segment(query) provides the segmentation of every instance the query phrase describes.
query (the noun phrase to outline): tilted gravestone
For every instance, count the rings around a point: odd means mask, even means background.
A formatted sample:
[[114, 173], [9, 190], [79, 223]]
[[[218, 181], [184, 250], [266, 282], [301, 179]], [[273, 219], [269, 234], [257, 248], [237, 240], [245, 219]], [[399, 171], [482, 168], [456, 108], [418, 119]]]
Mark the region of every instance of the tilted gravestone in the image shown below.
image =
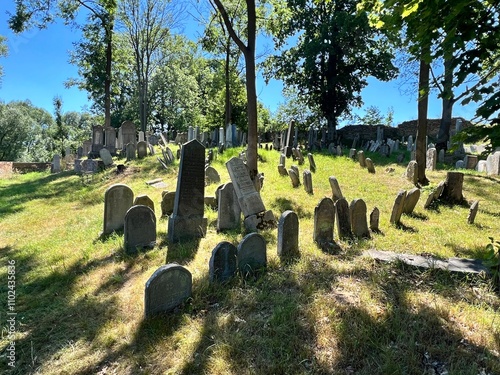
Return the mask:
[[380, 210], [376, 207], [375, 206], [370, 214], [370, 220], [369, 218], [370, 224], [370, 229], [374, 232], [380, 232], [379, 225]]
[[399, 191], [394, 203], [390, 219], [390, 223], [395, 225], [399, 225], [404, 205], [404, 203], [406, 196], [406, 191], [404, 190], [400, 190], [402, 191]]
[[289, 169], [288, 173], [292, 183], [292, 185], [295, 189], [296, 188], [299, 186], [300, 186], [300, 181], [298, 173], [293, 169]]
[[374, 165], [374, 164], [370, 158], [366, 158], [365, 161], [368, 172], [373, 174], [377, 172], [376, 171]]
[[349, 207], [350, 219], [351, 224], [351, 228], [353, 235], [359, 238], [369, 238], [370, 236], [367, 221], [367, 210], [366, 203], [361, 199], [356, 199], [351, 202]]
[[304, 170], [303, 173], [303, 183], [305, 191], [309, 194], [313, 194], [312, 175], [310, 171], [308, 170]]
[[267, 266], [266, 240], [258, 233], [250, 233], [244, 237], [237, 247], [237, 266], [240, 273], [244, 276], [252, 275], [260, 271]]
[[183, 238], [200, 238], [205, 236], [207, 225], [207, 219], [203, 217], [204, 213], [204, 200], [205, 174], [204, 170], [205, 164], [205, 147], [197, 140], [195, 139], [184, 144], [182, 148], [173, 213], [169, 218], [168, 227], [168, 238], [170, 242], [176, 242]]
[[104, 202], [104, 211], [103, 234], [108, 234], [114, 231], [123, 229], [125, 215], [131, 206], [132, 208], [134, 196], [133, 191], [128, 186], [121, 184], [115, 184], [108, 188], [105, 193]]
[[185, 268], [177, 264], [169, 264], [159, 267], [148, 280], [145, 286], [145, 317], [148, 318], [154, 315], [171, 311], [185, 302], [192, 294], [192, 274]]
[[215, 168], [211, 166], [207, 166], [205, 169], [205, 180], [207, 185], [209, 185], [215, 183], [220, 183], [221, 179], [219, 174]]
[[467, 218], [467, 222], [470, 224], [473, 224], [478, 211], [479, 203], [479, 201], [477, 200], [473, 202], [470, 208], [469, 214]]
[[218, 203], [217, 231], [230, 230], [240, 228], [241, 224], [241, 209], [238, 203], [238, 199], [234, 190], [233, 183], [226, 183], [216, 192]]
[[343, 198], [343, 197], [338, 181], [335, 176], [331, 176], [329, 177], [329, 181], [332, 191], [332, 199], [334, 202], [338, 200], [339, 199]]
[[154, 212], [150, 207], [142, 205], [134, 205], [126, 213], [124, 221], [124, 248], [126, 253], [131, 254], [135, 254], [138, 248], [152, 248], [156, 243], [156, 218]]
[[297, 214], [290, 210], [283, 212], [283, 213], [278, 221], [278, 239], [277, 252], [279, 257], [284, 258], [295, 257], [299, 255], [299, 248], [298, 244], [299, 234], [299, 223]]
[[319, 244], [333, 242], [334, 233], [335, 213], [335, 207], [332, 199], [325, 197], [320, 202], [315, 208], [314, 213], [314, 225], [313, 240]]
[[144, 195], [138, 195], [134, 200], [133, 206], [134, 205], [143, 205], [149, 207], [153, 212], [155, 211], [154, 207], [154, 203], [151, 198], [147, 195], [143, 194]]
[[230, 280], [235, 274], [237, 270], [237, 247], [226, 241], [224, 241], [217, 244], [217, 246], [213, 249], [209, 264], [209, 278], [210, 282], [224, 282]]
[[147, 156], [147, 149], [148, 151], [147, 143], [144, 141], [140, 141], [138, 142], [137, 143], [137, 154], [138, 160]]
[[162, 217], [170, 215], [173, 213], [174, 206], [175, 200], [175, 192], [170, 192], [166, 191], [162, 193], [162, 197], [161, 206]]
[[313, 155], [310, 153], [308, 153], [308, 159], [310, 166], [310, 171], [314, 173], [316, 170], [316, 166]]
[[405, 175], [408, 180], [414, 184], [417, 184], [418, 180], [418, 166], [417, 162], [412, 160], [409, 163], [406, 170]]
[[464, 198], [463, 197], [462, 190], [463, 186], [464, 174], [460, 172], [447, 172], [447, 176], [444, 184], [444, 188], [442, 194], [442, 198], [447, 201], [451, 203], [458, 203], [458, 204], [462, 202]]
[[113, 164], [113, 160], [110, 151], [106, 148], [102, 148], [99, 152], [99, 154], [103, 162], [106, 167], [110, 166]]
[[345, 198], [339, 198], [335, 203], [335, 211], [338, 233], [339, 239], [345, 239], [352, 238], [351, 224], [349, 208], [349, 204]]
[[437, 152], [436, 148], [430, 148], [427, 150], [426, 157], [426, 170], [433, 171], [436, 169], [437, 159]]
[[278, 172], [280, 176], [288, 176], [288, 173], [284, 165], [283, 164], [279, 164], [278, 167]]
[[366, 160], [363, 149], [357, 152], [358, 161], [361, 167], [364, 168], [366, 167]]
[[409, 191], [407, 193], [404, 201], [402, 213], [407, 214], [412, 214], [413, 211], [420, 197], [420, 189], [419, 189], [415, 187]]

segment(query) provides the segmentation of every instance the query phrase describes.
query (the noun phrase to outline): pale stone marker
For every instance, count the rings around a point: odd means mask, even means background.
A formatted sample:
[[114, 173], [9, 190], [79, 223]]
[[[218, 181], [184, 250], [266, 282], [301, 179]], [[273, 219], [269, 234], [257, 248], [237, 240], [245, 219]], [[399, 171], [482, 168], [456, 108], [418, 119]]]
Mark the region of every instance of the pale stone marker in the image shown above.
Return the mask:
[[207, 185], [209, 185], [213, 183], [220, 183], [221, 179], [219, 174], [215, 168], [211, 166], [207, 166], [205, 169], [205, 180]]
[[477, 200], [473, 202], [470, 208], [469, 214], [467, 218], [467, 222], [470, 224], [473, 224], [478, 211], [479, 203], [479, 201]]
[[105, 148], [112, 154], [116, 154], [116, 143], [117, 139], [116, 134], [116, 130], [114, 127], [108, 126], [104, 128], [105, 144]]
[[458, 160], [455, 165], [455, 169], [463, 169], [465, 168], [465, 164], [463, 160]]
[[380, 232], [379, 225], [380, 210], [376, 207], [375, 206], [370, 214], [369, 222], [370, 220], [370, 227], [371, 231], [376, 232], [374, 233]]
[[154, 212], [150, 207], [142, 205], [133, 205], [127, 212], [124, 219], [124, 248], [126, 253], [131, 254], [135, 254], [138, 248], [152, 248], [156, 243], [156, 218]]
[[134, 150], [136, 149], [137, 137], [136, 129], [134, 123], [130, 121], [124, 121], [122, 124], [120, 129], [121, 139], [122, 144], [125, 146], [131, 143], [134, 145]]
[[367, 222], [367, 210], [366, 203], [361, 199], [356, 199], [351, 202], [349, 207], [350, 219], [351, 224], [351, 228], [353, 235], [359, 238], [370, 238], [370, 235]]
[[132, 207], [134, 195], [131, 189], [127, 185], [119, 184], [115, 184], [108, 188], [105, 193], [104, 202], [104, 211], [103, 234], [108, 234], [114, 231], [123, 229], [125, 216], [130, 207]]
[[218, 199], [218, 207], [217, 230], [218, 231], [228, 230], [240, 228], [241, 224], [241, 209], [238, 203], [238, 199], [234, 190], [233, 183], [230, 182], [225, 184], [217, 190], [216, 194]]
[[53, 159], [51, 167], [51, 173], [57, 173], [61, 172], [61, 156], [57, 154], [56, 153], [53, 157]]
[[349, 204], [345, 198], [340, 198], [334, 203], [335, 208], [335, 212], [337, 225], [338, 235], [340, 239], [345, 239], [352, 238], [351, 224], [349, 208]]
[[300, 180], [297, 172], [293, 169], [289, 169], [288, 173], [292, 183], [292, 186], [295, 188], [299, 186], [300, 184]]
[[137, 143], [137, 154], [138, 160], [147, 156], [147, 149], [148, 151], [147, 143], [144, 141], [140, 141], [138, 142]]
[[155, 211], [154, 207], [154, 203], [150, 197], [148, 195], [142, 194], [143, 195], [138, 195], [134, 200], [133, 206], [134, 205], [143, 205], [149, 207], [153, 212]]
[[175, 192], [170, 192], [166, 191], [162, 193], [162, 197], [161, 206], [162, 217], [171, 215], [173, 213], [175, 198]]
[[481, 160], [477, 162], [476, 169], [477, 171], [482, 173], [487, 172], [487, 162], [485, 160]]
[[148, 318], [156, 314], [172, 311], [186, 301], [192, 294], [192, 275], [187, 269], [177, 264], [169, 264], [162, 266], [156, 270], [146, 283], [145, 288], [145, 317]]
[[432, 171], [436, 170], [437, 156], [437, 150], [434, 148], [429, 148], [426, 153], [426, 170]]
[[373, 174], [377, 172], [376, 171], [373, 163], [371, 159], [370, 158], [366, 158], [365, 161], [368, 172]]
[[400, 190], [402, 191], [399, 191], [394, 203], [390, 219], [390, 223], [395, 225], [399, 225], [404, 205], [404, 203], [406, 196], [406, 191], [404, 190]]
[[110, 151], [105, 148], [102, 148], [99, 152], [99, 154], [105, 166], [110, 166], [113, 164], [113, 160]]
[[237, 247], [226, 241], [224, 241], [217, 244], [217, 246], [213, 249], [209, 264], [209, 278], [210, 282], [224, 282], [230, 280], [235, 274], [237, 270]]
[[205, 183], [204, 179], [205, 155], [205, 148], [199, 141], [195, 139], [184, 144], [182, 148], [173, 213], [169, 218], [168, 227], [168, 238], [170, 242], [176, 242], [183, 238], [200, 238], [205, 236], [207, 225], [207, 219], [203, 217], [204, 213], [204, 191]]
[[313, 155], [310, 153], [308, 153], [308, 159], [310, 166], [310, 171], [314, 173], [316, 170], [316, 166]]
[[420, 197], [420, 189], [419, 189], [415, 187], [416, 188], [414, 188], [407, 192], [404, 202], [403, 207], [403, 213], [408, 215], [412, 213]]
[[299, 248], [298, 244], [299, 236], [299, 223], [297, 214], [290, 210], [283, 212], [283, 213], [278, 221], [278, 239], [277, 252], [279, 257], [284, 258], [295, 257], [299, 255]]
[[418, 166], [417, 162], [412, 160], [409, 163], [406, 170], [405, 175], [408, 180], [414, 184], [417, 184], [418, 180]]
[[500, 151], [496, 151], [494, 154], [490, 154], [486, 160], [487, 164], [487, 176], [496, 175], [496, 176], [500, 175]]
[[339, 199], [343, 198], [343, 197], [338, 181], [335, 176], [331, 176], [329, 177], [329, 181], [332, 191], [332, 199], [334, 202], [338, 200]]
[[254, 274], [267, 266], [266, 240], [258, 233], [250, 233], [244, 237], [237, 247], [237, 262], [238, 270], [245, 276]]
[[313, 194], [312, 175], [310, 171], [306, 169], [306, 170], [303, 171], [303, 183], [305, 191], [309, 194]]
[[363, 168], [367, 167], [366, 163], [366, 159], [363, 150], [361, 150], [357, 152], [358, 161], [361, 167]]
[[352, 148], [351, 148], [349, 152], [349, 158], [353, 160], [355, 159], [356, 153], [356, 149]]
[[319, 244], [333, 242], [334, 233], [335, 211], [335, 207], [332, 199], [325, 197], [320, 202], [315, 208], [314, 213], [314, 225], [313, 240]]

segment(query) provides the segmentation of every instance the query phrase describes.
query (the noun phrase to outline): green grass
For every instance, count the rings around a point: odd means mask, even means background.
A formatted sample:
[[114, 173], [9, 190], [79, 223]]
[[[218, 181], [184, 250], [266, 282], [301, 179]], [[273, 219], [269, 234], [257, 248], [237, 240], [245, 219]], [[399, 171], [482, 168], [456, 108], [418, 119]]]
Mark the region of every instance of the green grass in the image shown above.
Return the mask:
[[[430, 189], [446, 178], [446, 169], [426, 173], [432, 184], [423, 190], [413, 216], [403, 215], [401, 228], [388, 224], [397, 191], [413, 187], [403, 176], [406, 165], [395, 163], [394, 159], [366, 153], [375, 162], [376, 174], [371, 174], [348, 158], [315, 153], [317, 171], [312, 175], [314, 195], [307, 194], [302, 186], [293, 190], [290, 179], [278, 175], [279, 153], [260, 149], [259, 169], [265, 176], [262, 200], [277, 218], [287, 209], [298, 213], [300, 259], [283, 263], [277, 256], [277, 230], [271, 229], [262, 232], [267, 242], [268, 270], [256, 281], [236, 278], [224, 285], [211, 285], [208, 280], [208, 265], [212, 249], [222, 240], [237, 245], [244, 235], [244, 230], [216, 233], [217, 212], [205, 209], [209, 225], [205, 239], [172, 244], [167, 241], [167, 219], [160, 217], [161, 190], [146, 185], [146, 181], [162, 177], [169, 191], [176, 190], [177, 161], [166, 172], [153, 156], [130, 164], [124, 174], [117, 175], [113, 169], [95, 175], [89, 184], [70, 171], [54, 175], [34, 173], [0, 178], [0, 293], [2, 334], [0, 368], [12, 374], [424, 374], [432, 374], [432, 363], [444, 365], [449, 374], [500, 374], [500, 298], [486, 277], [451, 274], [440, 270], [417, 270], [402, 264], [380, 264], [361, 254], [371, 248], [411, 254], [430, 253], [442, 259], [455, 256], [485, 259], [488, 237], [500, 238], [500, 178], [465, 171], [464, 194], [467, 201], [480, 200], [475, 225], [467, 224], [468, 206], [438, 203], [428, 210], [422, 208]], [[380, 231], [367, 240], [337, 241], [342, 250], [336, 256], [322, 252], [312, 240], [314, 208], [324, 196], [332, 196], [328, 176], [335, 176], [348, 202], [360, 197], [365, 200], [369, 212], [376, 206], [380, 211]], [[158, 246], [134, 257], [124, 254], [122, 234], [101, 237], [105, 189], [119, 182], [131, 187], [135, 195], [146, 194], [156, 203]], [[174, 312], [144, 321], [144, 284], [159, 266], [174, 261], [188, 268], [193, 276], [193, 297]], [[16, 261], [16, 368], [7, 367], [7, 261]], [[230, 149], [213, 162], [224, 183], [230, 180], [224, 163], [242, 149]], [[206, 187], [206, 196], [215, 194], [216, 185]], [[385, 173], [387, 167], [394, 168], [394, 172]], [[287, 168], [294, 162], [288, 158]]]

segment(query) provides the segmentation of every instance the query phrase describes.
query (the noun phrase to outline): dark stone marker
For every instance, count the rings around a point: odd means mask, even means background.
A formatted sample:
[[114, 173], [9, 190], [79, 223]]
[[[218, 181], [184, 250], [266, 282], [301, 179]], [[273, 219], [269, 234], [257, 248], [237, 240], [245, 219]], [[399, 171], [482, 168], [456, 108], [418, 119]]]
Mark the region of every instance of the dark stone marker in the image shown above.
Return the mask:
[[351, 228], [353, 235], [359, 238], [370, 238], [370, 235], [367, 222], [367, 210], [366, 203], [361, 199], [356, 199], [351, 202], [349, 209], [351, 224]]
[[234, 275], [237, 269], [237, 247], [226, 241], [222, 241], [213, 249], [209, 264], [209, 278], [210, 282], [224, 282], [230, 280]]
[[314, 215], [314, 227], [313, 240], [319, 244], [329, 242], [333, 242], [334, 233], [333, 233], [335, 218], [335, 207], [332, 199], [325, 197], [320, 202], [315, 208]]
[[134, 205], [143, 205], [149, 207], [154, 213], [154, 203], [149, 196], [145, 195], [138, 195], [134, 200], [133, 206]]
[[292, 185], [295, 189], [296, 188], [299, 186], [300, 186], [300, 180], [297, 172], [293, 169], [289, 169], [288, 173], [292, 183]]
[[352, 238], [351, 224], [350, 219], [349, 204], [345, 198], [339, 198], [335, 203], [335, 207], [336, 219], [337, 223], [338, 235], [340, 239], [345, 239]]
[[376, 207], [375, 206], [370, 214], [370, 228], [374, 233], [380, 232], [379, 225], [380, 210]]
[[336, 178], [337, 177], [331, 176], [329, 177], [329, 181], [332, 191], [332, 199], [334, 202], [343, 197], [340, 187]]
[[297, 214], [290, 210], [286, 210], [281, 216], [278, 222], [278, 243], [277, 250], [278, 256], [282, 258], [286, 258], [295, 257], [299, 255], [298, 239], [299, 237], [299, 223]]
[[215, 168], [211, 166], [207, 166], [205, 169], [205, 174], [206, 184], [209, 185], [213, 183], [220, 183], [221, 179], [219, 174]]
[[137, 142], [137, 156], [139, 159], [143, 158], [147, 156], [147, 149], [148, 151], [147, 143], [144, 141], [141, 141]]
[[288, 173], [284, 165], [283, 164], [279, 164], [278, 167], [278, 171], [281, 177], [282, 176], [288, 176]]
[[105, 193], [104, 202], [104, 221], [103, 234], [108, 234], [114, 231], [123, 229], [125, 216], [128, 210], [133, 204], [134, 195], [132, 190], [128, 186], [121, 184], [115, 184], [108, 188]]
[[304, 170], [303, 173], [303, 183], [305, 191], [309, 194], [313, 194], [312, 175], [310, 171], [308, 170]]
[[245, 276], [254, 274], [261, 270], [267, 266], [266, 241], [259, 233], [250, 233], [244, 237], [237, 247], [237, 258], [238, 270]]
[[228, 183], [223, 185], [220, 189], [217, 189], [218, 199], [218, 207], [217, 230], [218, 231], [228, 230], [240, 228], [241, 224], [241, 209], [238, 202], [238, 199], [234, 190], [233, 183]]
[[184, 144], [182, 148], [173, 213], [168, 222], [168, 238], [170, 242], [176, 242], [183, 238], [200, 238], [205, 236], [207, 224], [207, 219], [203, 217], [204, 213], [204, 201], [205, 173], [204, 169], [205, 165], [205, 147], [197, 140], [195, 139]]
[[314, 173], [316, 170], [316, 166], [313, 155], [310, 153], [308, 153], [308, 159], [310, 166], [310, 171]]
[[358, 161], [361, 167], [364, 168], [366, 167], [366, 158], [363, 150], [361, 150], [357, 152]]
[[376, 173], [376, 172], [373, 161], [369, 158], [366, 158], [365, 161], [368, 172], [373, 174]]
[[148, 318], [156, 314], [172, 311], [186, 301], [192, 294], [192, 275], [187, 269], [177, 264], [169, 264], [162, 266], [156, 270], [146, 283], [145, 288], [145, 317]]
[[124, 224], [124, 244], [125, 252], [129, 254], [135, 254], [138, 248], [152, 248], [156, 243], [156, 218], [154, 213], [150, 207], [142, 205], [135, 205], [130, 208], [125, 215]]
[[469, 214], [467, 218], [467, 222], [470, 224], [473, 224], [477, 213], [478, 211], [479, 201], [477, 200], [473, 202], [470, 208]]

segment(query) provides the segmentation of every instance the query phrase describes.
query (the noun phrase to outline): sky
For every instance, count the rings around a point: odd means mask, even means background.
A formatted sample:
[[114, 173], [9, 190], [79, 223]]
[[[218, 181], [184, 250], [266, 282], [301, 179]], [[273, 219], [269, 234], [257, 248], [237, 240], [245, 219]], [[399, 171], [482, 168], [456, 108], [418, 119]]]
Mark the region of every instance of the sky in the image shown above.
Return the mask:
[[[80, 32], [60, 22], [49, 25], [43, 30], [34, 29], [18, 35], [12, 33], [8, 27], [8, 12], [13, 13], [15, 9], [14, 0], [2, 0], [4, 10], [0, 10], [0, 35], [7, 37], [8, 56], [0, 59], [4, 72], [0, 88], [0, 100], [6, 103], [18, 100], [30, 100], [34, 106], [41, 107], [54, 114], [53, 99], [57, 96], [61, 97], [63, 102], [63, 112], [83, 110], [91, 105], [87, 97], [87, 93], [76, 88], [66, 88], [64, 82], [71, 78], [77, 78], [77, 67], [69, 64], [69, 54], [73, 49], [73, 43], [79, 41]], [[361, 93], [364, 105], [354, 112], [362, 116], [370, 105], [378, 107], [384, 116], [391, 107], [394, 111], [394, 125], [417, 118], [417, 104], [415, 96], [411, 97], [400, 92], [398, 81], [382, 82], [369, 77], [369, 84]], [[284, 86], [278, 81], [273, 81], [267, 86], [261, 77], [257, 79], [257, 91], [259, 100], [274, 113], [279, 104], [284, 102], [281, 91]], [[441, 102], [435, 95], [430, 97], [428, 114], [428, 118], [441, 118]], [[474, 117], [475, 106], [471, 105], [465, 107], [455, 104], [453, 117], [463, 117], [468, 120]], [[197, 35], [196, 21], [189, 21], [185, 30], [189, 31], [188, 37], [194, 39]], [[269, 42], [258, 39], [257, 44], [269, 46]]]

